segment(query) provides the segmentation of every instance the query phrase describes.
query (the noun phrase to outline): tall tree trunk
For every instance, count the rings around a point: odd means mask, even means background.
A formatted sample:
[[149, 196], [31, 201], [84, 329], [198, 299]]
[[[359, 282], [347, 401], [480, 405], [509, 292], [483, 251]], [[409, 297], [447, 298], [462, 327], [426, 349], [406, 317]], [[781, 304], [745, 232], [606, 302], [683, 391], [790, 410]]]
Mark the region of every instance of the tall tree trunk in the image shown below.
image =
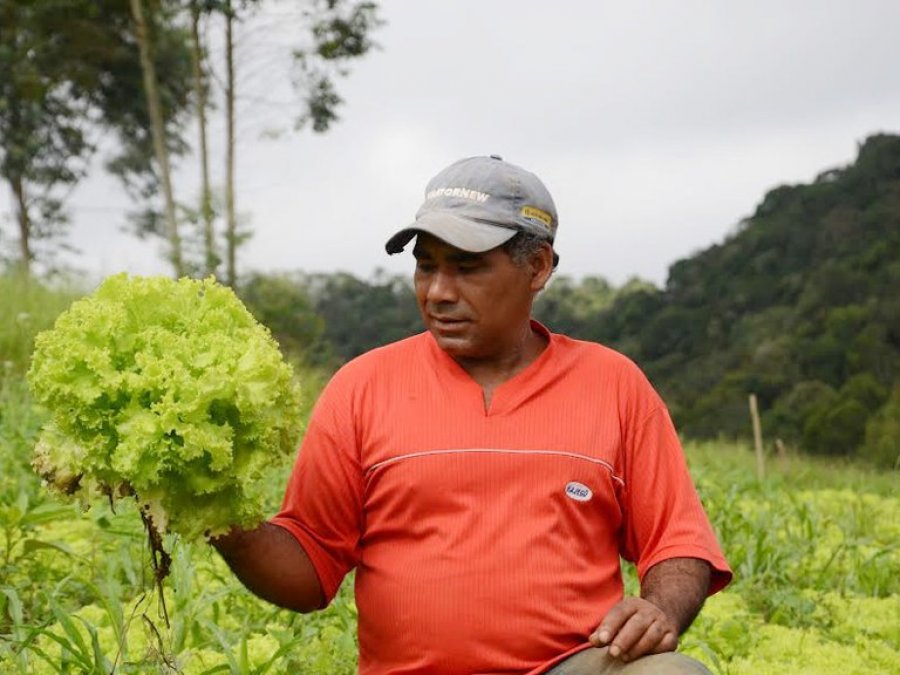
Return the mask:
[[142, 0], [130, 0], [131, 9], [139, 48], [145, 93], [147, 97], [155, 153], [159, 168], [165, 203], [165, 214], [167, 233], [171, 249], [170, 255], [176, 277], [184, 276], [184, 268], [171, 182], [168, 150], [166, 145], [165, 130], [157, 78], [151, 52], [151, 39], [143, 11]]
[[225, 12], [226, 18], [226, 124], [226, 187], [225, 191], [226, 221], [226, 242], [227, 246], [226, 267], [226, 283], [233, 288], [236, 284], [235, 251], [237, 244], [236, 221], [234, 191], [235, 146], [234, 131], [234, 100], [235, 88], [233, 46], [233, 9], [231, 1], [227, 0]]
[[219, 261], [215, 244], [213, 224], [213, 209], [209, 177], [206, 117], [207, 106], [206, 89], [206, 80], [203, 67], [203, 52], [199, 35], [200, 9], [198, 1], [192, 0], [190, 7], [191, 15], [192, 65], [195, 95], [197, 106], [201, 167], [201, 200], [200, 209], [203, 225], [204, 259], [205, 275], [215, 274]]
[[9, 179], [17, 207], [17, 218], [19, 229], [19, 245], [20, 255], [19, 268], [25, 278], [30, 277], [31, 270], [30, 265], [32, 254], [30, 246], [30, 236], [32, 228], [27, 206], [23, 180], [21, 175], [17, 175]]

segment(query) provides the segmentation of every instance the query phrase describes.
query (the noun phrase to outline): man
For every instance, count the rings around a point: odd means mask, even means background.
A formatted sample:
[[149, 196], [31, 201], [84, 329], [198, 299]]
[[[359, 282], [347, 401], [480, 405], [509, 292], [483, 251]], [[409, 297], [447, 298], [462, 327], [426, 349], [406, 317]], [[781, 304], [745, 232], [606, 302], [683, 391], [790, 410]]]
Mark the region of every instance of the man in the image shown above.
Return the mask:
[[[414, 224], [390, 237], [386, 250], [396, 254], [415, 238], [415, 292], [427, 332], [367, 353], [338, 371], [317, 402], [279, 515], [253, 532], [234, 532], [215, 543], [234, 571], [253, 592], [279, 605], [305, 612], [326, 606], [348, 571], [356, 568], [361, 673], [704, 673], [703, 665], [672, 652], [708, 595], [726, 586], [731, 576], [688, 475], [679, 443], [663, 403], [634, 364], [610, 349], [556, 335], [531, 319], [532, 302], [555, 268], [556, 209], [546, 188], [535, 175], [493, 156], [468, 158], [450, 166], [432, 180]], [[641, 581], [641, 598], [624, 598], [619, 556], [635, 561]]]

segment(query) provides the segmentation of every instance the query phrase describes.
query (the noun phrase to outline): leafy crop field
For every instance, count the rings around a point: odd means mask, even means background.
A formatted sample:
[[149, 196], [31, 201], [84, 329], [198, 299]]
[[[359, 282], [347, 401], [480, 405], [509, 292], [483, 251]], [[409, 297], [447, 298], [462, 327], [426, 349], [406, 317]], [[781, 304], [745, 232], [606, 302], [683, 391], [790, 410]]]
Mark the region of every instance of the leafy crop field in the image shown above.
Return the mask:
[[688, 456], [695, 479], [736, 576], [729, 589], [711, 598], [682, 643], [685, 650], [708, 664], [713, 672], [733, 674], [817, 673], [900, 673], [900, 508], [897, 473], [876, 473], [849, 464], [833, 465], [794, 457], [771, 466], [771, 475], [762, 485], [754, 479], [750, 450], [724, 444], [688, 445]]
[[[154, 584], [145, 535], [136, 509], [120, 502], [115, 512], [107, 505], [85, 510], [50, 497], [29, 465], [36, 435], [45, 417], [32, 405], [22, 378], [34, 333], [52, 321], [54, 309], [65, 302], [44, 296], [32, 300], [20, 288], [14, 292], [0, 284], [0, 307], [11, 320], [0, 327], [0, 568], [0, 673], [352, 673], [356, 670], [355, 611], [348, 583], [328, 611], [306, 617], [275, 609], [246, 592], [210, 547], [169, 537], [165, 546], [173, 552], [172, 571], [164, 586], [164, 603]], [[745, 447], [724, 442], [687, 445], [690, 466], [737, 578], [726, 591], [711, 598], [682, 643], [682, 649], [706, 663], [715, 674], [749, 674], [900, 673], [900, 504], [897, 473], [877, 472], [852, 464], [831, 464], [793, 456], [771, 461], [765, 482], [755, 480], [752, 454]], [[267, 509], [276, 510], [289, 465], [273, 467]], [[304, 404], [307, 411], [321, 382], [307, 372]], [[636, 588], [632, 570], [626, 570], [630, 588]]]

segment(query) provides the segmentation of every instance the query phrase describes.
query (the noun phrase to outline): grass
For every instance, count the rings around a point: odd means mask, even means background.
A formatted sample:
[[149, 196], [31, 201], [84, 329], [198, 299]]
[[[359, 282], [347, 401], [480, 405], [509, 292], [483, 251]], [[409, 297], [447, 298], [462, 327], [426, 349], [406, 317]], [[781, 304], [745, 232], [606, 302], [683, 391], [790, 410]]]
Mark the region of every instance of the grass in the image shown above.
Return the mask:
[[[766, 461], [766, 474], [765, 485], [771, 488], [791, 489], [801, 485], [806, 489], [846, 489], [889, 496], [896, 493], [900, 482], [900, 472], [876, 469], [864, 463], [847, 458], [833, 457], [817, 457], [795, 452], [779, 457], [770, 455]], [[686, 443], [689, 449], [688, 458], [695, 478], [701, 479], [711, 469], [720, 478], [736, 484], [750, 485], [755, 482], [755, 457], [749, 446], [740, 446], [728, 441]], [[744, 447], [745, 452], [730, 453], [721, 451], [721, 447]]]
[[51, 327], [56, 318], [79, 294], [76, 290], [64, 287], [60, 288], [51, 288], [33, 281], [28, 281], [20, 275], [8, 274], [0, 274], [0, 307], [5, 318], [0, 324], [0, 378], [21, 376], [27, 368], [33, 347], [34, 336], [42, 330]]

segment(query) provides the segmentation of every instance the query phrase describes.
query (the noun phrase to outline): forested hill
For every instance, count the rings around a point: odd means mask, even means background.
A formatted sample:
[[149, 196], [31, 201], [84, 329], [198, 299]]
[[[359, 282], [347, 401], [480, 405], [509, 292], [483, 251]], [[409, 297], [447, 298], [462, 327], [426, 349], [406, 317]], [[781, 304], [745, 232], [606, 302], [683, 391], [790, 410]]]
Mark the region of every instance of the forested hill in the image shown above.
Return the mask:
[[876, 135], [865, 140], [853, 165], [824, 172], [811, 184], [779, 187], [767, 193], [754, 213], [725, 241], [671, 266], [665, 290], [645, 288], [619, 295], [604, 311], [567, 323], [567, 332], [618, 347], [642, 366], [666, 398], [681, 430], [690, 436], [749, 435], [748, 393], [758, 395], [766, 435], [823, 454], [864, 454], [884, 464], [895, 464], [900, 450], [900, 136]]
[[[534, 313], [555, 331], [608, 344], [631, 356], [643, 367], [668, 402], [681, 431], [692, 437], [750, 436], [748, 393], [759, 397], [765, 436], [815, 453], [865, 455], [885, 465], [896, 465], [900, 451], [900, 136], [878, 135], [865, 140], [854, 165], [822, 173], [812, 184], [780, 187], [768, 192], [754, 213], [725, 241], [673, 265], [664, 291], [635, 279], [617, 290], [599, 275], [576, 280], [561, 275], [539, 296]], [[240, 291], [249, 306], [273, 331], [285, 349], [302, 353], [305, 360], [331, 368], [373, 347], [422, 330], [408, 277], [377, 274], [367, 282], [348, 274], [298, 275], [256, 275], [245, 280]]]

